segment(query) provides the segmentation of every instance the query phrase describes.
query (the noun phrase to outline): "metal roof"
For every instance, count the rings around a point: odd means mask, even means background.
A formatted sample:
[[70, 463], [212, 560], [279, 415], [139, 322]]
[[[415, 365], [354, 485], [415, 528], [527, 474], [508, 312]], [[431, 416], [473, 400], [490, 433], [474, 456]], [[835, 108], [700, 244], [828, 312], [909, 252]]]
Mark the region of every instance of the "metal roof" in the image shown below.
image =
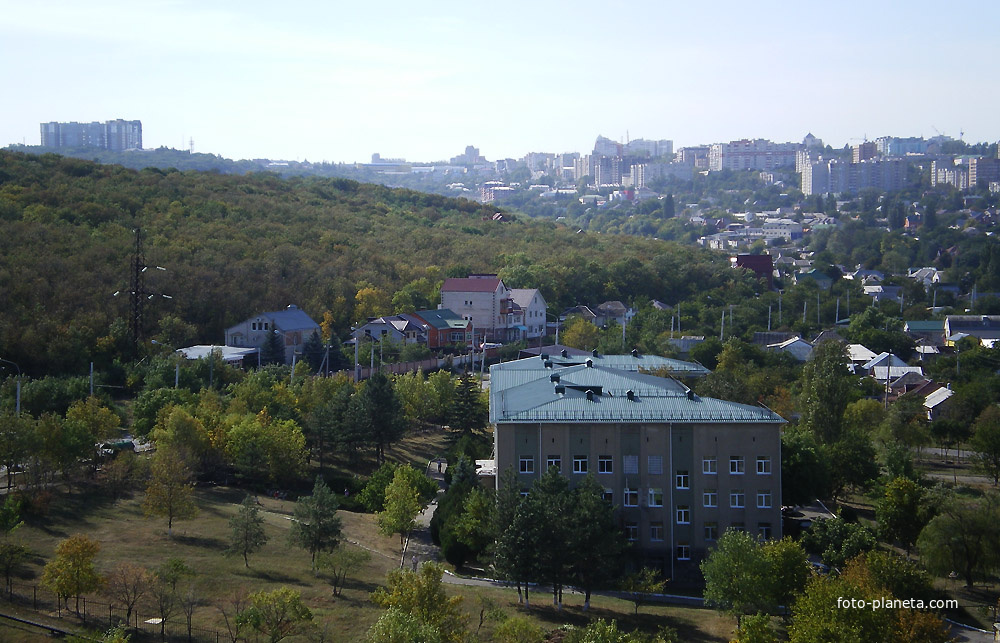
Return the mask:
[[260, 316], [269, 318], [281, 331], [305, 330], [319, 329], [319, 325], [314, 321], [303, 310], [291, 304], [289, 307], [283, 310], [263, 313]]
[[637, 372], [641, 370], [652, 371], [664, 370], [673, 375], [688, 377], [692, 376], [699, 377], [707, 374], [711, 371], [701, 364], [653, 355], [645, 355], [640, 353], [620, 355], [609, 355], [589, 353], [575, 354], [567, 350], [565, 355], [560, 351], [553, 350], [547, 351], [543, 348], [539, 356], [503, 363], [491, 367], [491, 374], [496, 371], [513, 369], [518, 370], [536, 370], [545, 368], [545, 361], [551, 362], [554, 367], [562, 368], [583, 365], [590, 361], [593, 366], [612, 368], [618, 370]]
[[445, 291], [452, 292], [494, 292], [498, 289], [502, 282], [499, 278], [494, 277], [490, 278], [446, 278], [440, 289], [443, 293]]
[[449, 328], [460, 329], [465, 329], [470, 325], [468, 321], [462, 318], [451, 310], [446, 308], [434, 309], [418, 311], [412, 314], [436, 329], [441, 330]]
[[494, 423], [578, 423], [582, 422], [645, 423], [690, 422], [715, 423], [783, 423], [783, 419], [769, 409], [698, 396], [679, 381], [606, 366], [585, 365], [543, 367], [540, 358], [529, 358], [491, 367], [490, 420]]

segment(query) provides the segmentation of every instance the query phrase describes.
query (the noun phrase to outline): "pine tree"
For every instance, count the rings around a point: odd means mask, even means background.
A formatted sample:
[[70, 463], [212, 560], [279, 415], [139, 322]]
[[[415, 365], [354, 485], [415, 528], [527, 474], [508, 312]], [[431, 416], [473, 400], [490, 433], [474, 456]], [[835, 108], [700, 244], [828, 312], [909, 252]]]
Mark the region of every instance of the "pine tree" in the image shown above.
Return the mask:
[[230, 519], [229, 523], [231, 534], [230, 546], [226, 553], [232, 555], [242, 555], [246, 567], [249, 568], [248, 555], [258, 551], [267, 543], [268, 538], [264, 530], [264, 521], [254, 497], [248, 494], [241, 504], [237, 514]]
[[326, 349], [320, 337], [318, 332], [314, 330], [304, 344], [302, 350], [302, 357], [309, 365], [314, 372], [318, 372], [323, 365]]
[[315, 570], [317, 552], [333, 550], [340, 543], [342, 526], [341, 519], [337, 516], [338, 502], [337, 498], [321, 478], [317, 476], [312, 495], [300, 498], [295, 505], [293, 522], [291, 526], [290, 537], [291, 542], [309, 551], [311, 556], [312, 568]]
[[488, 409], [483, 400], [482, 392], [475, 378], [467, 374], [460, 379], [456, 387], [454, 399], [450, 411], [450, 425], [452, 429], [459, 431], [461, 437], [484, 427], [488, 419]]

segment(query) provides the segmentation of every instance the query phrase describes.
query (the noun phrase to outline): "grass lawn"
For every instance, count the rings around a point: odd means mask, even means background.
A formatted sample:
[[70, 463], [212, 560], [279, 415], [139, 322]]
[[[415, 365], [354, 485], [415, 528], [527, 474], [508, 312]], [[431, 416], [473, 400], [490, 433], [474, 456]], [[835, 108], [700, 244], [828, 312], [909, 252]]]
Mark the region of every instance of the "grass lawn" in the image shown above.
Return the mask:
[[[308, 552], [288, 544], [289, 518], [295, 504], [291, 501], [260, 497], [269, 542], [261, 552], [250, 556], [250, 569], [245, 568], [241, 557], [224, 557], [229, 535], [228, 523], [245, 491], [226, 487], [204, 487], [195, 491], [200, 514], [190, 520], [175, 522], [172, 536], [167, 534], [165, 519], [145, 519], [141, 509], [142, 493], [113, 503], [96, 488], [55, 494], [48, 517], [27, 522], [18, 536], [36, 552], [25, 577], [17, 580], [23, 586], [37, 583], [45, 562], [51, 559], [57, 543], [75, 533], [83, 533], [100, 541], [102, 548], [97, 558], [98, 569], [105, 573], [124, 560], [153, 569], [170, 558], [180, 558], [198, 573], [189, 581], [205, 602], [194, 613], [194, 626], [226, 633], [218, 607], [241, 585], [255, 592], [287, 586], [300, 591], [320, 630], [326, 632], [326, 641], [361, 641], [382, 610], [369, 601], [369, 594], [384, 580], [386, 572], [398, 564], [398, 538], [378, 535], [372, 515], [341, 511], [345, 537], [375, 552], [363, 568], [350, 577], [341, 596], [335, 598], [326, 580], [311, 573]], [[561, 613], [552, 608], [550, 593], [534, 593], [532, 608], [524, 612], [548, 630], [565, 623], [582, 624], [595, 617], [618, 619], [622, 626], [654, 629], [662, 623], [677, 628], [685, 641], [727, 641], [734, 621], [709, 610], [661, 606], [643, 606], [638, 617], [634, 617], [632, 603], [612, 598], [594, 597], [589, 615], [581, 611], [583, 596], [568, 595]], [[518, 611], [516, 590], [447, 585], [448, 593], [462, 595], [472, 631], [479, 623], [479, 595], [489, 596], [509, 614]], [[169, 620], [168, 631], [183, 632], [183, 615], [178, 612]], [[0, 640], [18, 640], [16, 631], [0, 621]], [[424, 457], [433, 447], [408, 451], [413, 456]], [[156, 615], [150, 606], [140, 607], [143, 619]], [[492, 630], [493, 623], [483, 626], [484, 636]], [[9, 612], [10, 605], [0, 601], [1, 608]], [[69, 626], [73, 621], [64, 618], [60, 623]], [[107, 603], [108, 597], [93, 597]], [[20, 613], [30, 618], [30, 609]], [[204, 640], [215, 640], [214, 634]]]

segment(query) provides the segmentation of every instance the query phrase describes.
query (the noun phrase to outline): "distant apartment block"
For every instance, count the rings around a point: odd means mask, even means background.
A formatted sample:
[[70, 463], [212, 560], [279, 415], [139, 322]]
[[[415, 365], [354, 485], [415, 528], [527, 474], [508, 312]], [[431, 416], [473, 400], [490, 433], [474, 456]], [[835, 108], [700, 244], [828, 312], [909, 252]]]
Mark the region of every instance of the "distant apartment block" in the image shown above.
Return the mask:
[[41, 146], [53, 148], [97, 148], [118, 151], [142, 149], [142, 129], [141, 120], [128, 121], [121, 119], [103, 122], [84, 123], [70, 122], [66, 123], [50, 122], [40, 124]]
[[691, 146], [679, 149], [677, 153], [675, 161], [699, 169], [707, 169], [710, 149], [709, 146]]
[[856, 163], [875, 158], [879, 155], [875, 141], [871, 141], [852, 146], [852, 162]]
[[691, 180], [693, 175], [693, 166], [679, 163], [644, 163], [633, 165], [631, 169], [631, 185], [637, 188], [646, 188], [651, 181], [661, 180], [668, 177], [673, 177], [683, 180]]
[[709, 151], [709, 166], [710, 171], [733, 170], [771, 170], [782, 167], [791, 167], [795, 165], [796, 155], [799, 145], [795, 143], [775, 143], [765, 139], [746, 139], [727, 143], [720, 143], [711, 145]]
[[981, 184], [988, 186], [992, 182], [1000, 181], [1000, 158], [977, 158], [969, 160], [969, 171], [968, 175], [970, 188], [978, 187]]
[[516, 189], [505, 184], [499, 181], [487, 181], [480, 187], [480, 198], [483, 203], [492, 203], [505, 201], [511, 197], [516, 193]]
[[804, 195], [821, 194], [841, 194], [846, 193], [855, 194], [867, 188], [874, 188], [883, 191], [901, 190], [905, 185], [907, 164], [903, 159], [886, 159], [884, 160], [868, 160], [856, 163], [847, 163], [837, 160], [827, 160], [806, 164], [802, 169], [801, 188]]
[[896, 156], [919, 155], [927, 153], [928, 149], [928, 142], [920, 137], [910, 137], [906, 138], [892, 137], [880, 137], [874, 141], [879, 156]]
[[957, 165], [952, 161], [932, 161], [930, 176], [932, 188], [941, 185], [950, 185], [960, 190], [968, 189], [970, 185], [969, 167], [964, 165]]
[[653, 158], [673, 157], [673, 140], [653, 140], [637, 139], [629, 142], [624, 146], [624, 154], [629, 156]]

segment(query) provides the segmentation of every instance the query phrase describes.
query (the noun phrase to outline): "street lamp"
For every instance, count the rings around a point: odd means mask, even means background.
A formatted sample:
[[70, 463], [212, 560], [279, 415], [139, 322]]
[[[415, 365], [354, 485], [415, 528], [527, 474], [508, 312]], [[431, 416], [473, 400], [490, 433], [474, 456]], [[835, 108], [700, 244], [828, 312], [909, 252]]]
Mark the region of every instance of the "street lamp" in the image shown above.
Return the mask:
[[19, 366], [15, 363], [9, 360], [4, 359], [0, 359], [0, 362], [2, 362], [14, 365], [18, 372], [16, 383], [16, 415], [19, 416], [20, 414], [21, 385], [21, 379], [22, 375]]

